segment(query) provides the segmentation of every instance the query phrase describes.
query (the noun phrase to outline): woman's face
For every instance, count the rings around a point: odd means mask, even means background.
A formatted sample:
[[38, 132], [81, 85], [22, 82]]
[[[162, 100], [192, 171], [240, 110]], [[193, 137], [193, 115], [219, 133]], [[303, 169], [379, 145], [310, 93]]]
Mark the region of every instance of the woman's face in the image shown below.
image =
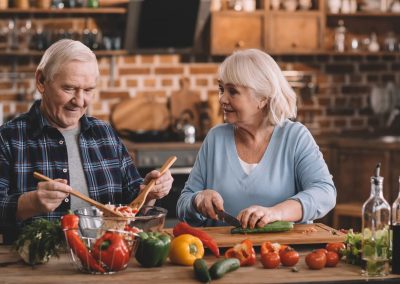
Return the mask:
[[237, 125], [236, 126], [257, 124], [265, 118], [265, 115], [263, 113], [263, 109], [265, 105], [265, 101], [257, 97], [253, 89], [245, 87], [233, 85], [234, 84], [227, 84], [219, 83], [219, 100], [221, 107], [223, 111], [225, 122]]
[[42, 95], [42, 99], [41, 108], [51, 125], [62, 130], [72, 129], [78, 127], [80, 118], [84, 115], [93, 97], [97, 81], [98, 67], [95, 61], [89, 62], [71, 61], [60, 67], [59, 71], [54, 77], [52, 81], [46, 80], [43, 82], [37, 81], [37, 87]]

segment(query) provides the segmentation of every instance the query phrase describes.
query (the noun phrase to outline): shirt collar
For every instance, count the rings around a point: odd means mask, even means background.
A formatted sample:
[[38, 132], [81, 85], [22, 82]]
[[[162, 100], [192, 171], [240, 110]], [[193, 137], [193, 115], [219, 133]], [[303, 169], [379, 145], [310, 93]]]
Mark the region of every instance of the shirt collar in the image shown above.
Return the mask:
[[[40, 110], [41, 100], [36, 100], [30, 109], [28, 113], [28, 116], [30, 120], [32, 132], [34, 136], [35, 137], [41, 134], [45, 129], [49, 128], [53, 128], [45, 117]], [[90, 129], [93, 125], [93, 124], [88, 118], [86, 115], [83, 115], [80, 120], [81, 133], [82, 133]]]

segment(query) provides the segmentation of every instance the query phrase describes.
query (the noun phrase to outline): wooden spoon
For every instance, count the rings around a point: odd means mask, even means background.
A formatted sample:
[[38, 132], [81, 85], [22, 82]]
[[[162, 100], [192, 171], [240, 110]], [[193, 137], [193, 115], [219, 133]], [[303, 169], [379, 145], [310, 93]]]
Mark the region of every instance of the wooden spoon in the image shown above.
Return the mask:
[[[139, 194], [129, 205], [132, 209], [139, 211], [140, 209], [143, 205], [146, 199], [148, 194], [153, 187], [154, 187], [156, 180], [152, 179]], [[168, 158], [168, 159], [164, 164], [160, 170], [161, 175], [163, 175], [172, 165], [176, 160], [177, 158], [176, 156], [172, 156]]]
[[[113, 210], [107, 207], [103, 204], [96, 201], [74, 189], [69, 193], [83, 200], [101, 210], [102, 210], [105, 215], [110, 216], [114, 216], [121, 217], [125, 218], [121, 213]], [[46, 181], [55, 181], [50, 178], [37, 172], [32, 173], [36, 179]]]

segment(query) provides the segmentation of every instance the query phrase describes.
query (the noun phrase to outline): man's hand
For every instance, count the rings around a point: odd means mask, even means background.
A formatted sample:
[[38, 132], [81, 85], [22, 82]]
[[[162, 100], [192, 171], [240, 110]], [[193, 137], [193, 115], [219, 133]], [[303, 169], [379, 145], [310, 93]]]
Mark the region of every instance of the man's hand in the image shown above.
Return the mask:
[[217, 213], [215, 213], [219, 210], [223, 210], [223, 200], [220, 194], [217, 192], [213, 190], [209, 189], [205, 189], [196, 195], [194, 202], [195, 209], [201, 214], [206, 217], [212, 219], [217, 220]]
[[159, 171], [153, 170], [145, 176], [143, 185], [140, 186], [140, 190], [143, 190], [146, 184], [147, 185], [152, 179], [156, 179], [155, 184], [155, 185], [149, 193], [147, 198], [147, 202], [148, 201], [155, 199], [160, 199], [166, 196], [169, 192], [172, 187], [173, 179], [170, 170], [166, 171], [162, 176]]
[[20, 220], [24, 220], [43, 213], [53, 212], [71, 192], [71, 186], [67, 185], [67, 181], [62, 179], [58, 179], [48, 182], [39, 182], [36, 190], [24, 193], [20, 197], [18, 201], [17, 218]]

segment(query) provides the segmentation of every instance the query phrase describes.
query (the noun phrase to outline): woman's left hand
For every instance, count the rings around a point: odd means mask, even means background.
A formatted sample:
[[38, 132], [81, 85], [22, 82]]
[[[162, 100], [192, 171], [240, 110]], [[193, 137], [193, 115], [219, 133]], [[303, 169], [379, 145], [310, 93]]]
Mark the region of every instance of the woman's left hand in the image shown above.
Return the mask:
[[274, 209], [275, 208], [264, 207], [256, 205], [254, 205], [242, 210], [238, 215], [237, 217], [238, 219], [241, 223], [243, 228], [248, 228], [252, 229], [256, 227], [262, 227], [269, 223], [276, 221], [278, 221], [277, 215]]
[[145, 176], [143, 184], [140, 186], [140, 190], [144, 190], [143, 189], [152, 179], [156, 179], [155, 184], [155, 185], [151, 191], [149, 192], [147, 200], [158, 199], [160, 199], [166, 196], [169, 192], [172, 186], [173, 180], [170, 170], [166, 171], [162, 176], [159, 171], [154, 170], [150, 172]]

